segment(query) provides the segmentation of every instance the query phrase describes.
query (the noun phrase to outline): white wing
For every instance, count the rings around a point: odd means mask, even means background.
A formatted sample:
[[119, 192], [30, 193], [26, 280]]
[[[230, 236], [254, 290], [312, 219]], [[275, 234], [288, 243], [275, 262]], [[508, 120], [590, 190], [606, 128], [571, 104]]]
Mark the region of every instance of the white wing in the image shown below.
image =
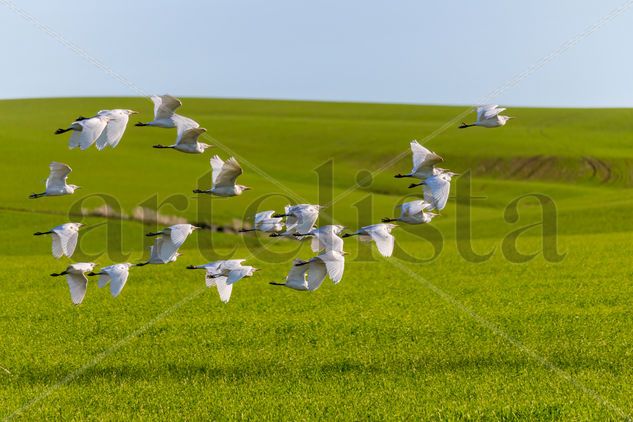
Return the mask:
[[191, 224], [177, 224], [170, 227], [170, 238], [171, 242], [176, 248], [176, 249], [180, 248], [190, 233], [192, 228]]
[[311, 245], [313, 252], [317, 252], [322, 249], [329, 251], [333, 250], [337, 251], [342, 252], [344, 244], [343, 239], [336, 234], [331, 230], [330, 231], [324, 232], [316, 231], [313, 238]]
[[344, 271], [344, 261], [340, 260], [335, 261], [327, 261], [325, 264], [327, 269], [328, 275], [333, 282], [335, 284], [339, 283], [342, 278]]
[[430, 204], [435, 210], [441, 210], [446, 206], [450, 191], [450, 181], [447, 180], [441, 177], [434, 177], [426, 179], [423, 192], [424, 192], [424, 200]]
[[330, 251], [316, 257], [325, 263], [328, 275], [332, 281], [336, 284], [341, 280], [343, 275], [344, 269], [344, 257], [339, 253], [334, 251]]
[[108, 145], [114, 148], [118, 145], [126, 129], [129, 120], [129, 116], [127, 113], [116, 110], [106, 110], [99, 112], [99, 114], [108, 116], [110, 119], [107, 123], [100, 136], [96, 140], [96, 146], [98, 150], [101, 150]]
[[72, 302], [76, 305], [81, 304], [85, 296], [87, 288], [87, 284], [88, 280], [84, 274], [68, 273], [66, 277], [70, 290], [71, 298]]
[[206, 267], [206, 274], [205, 278], [206, 286], [210, 288], [211, 287], [216, 285], [216, 281], [223, 278], [223, 281], [226, 285], [226, 277], [220, 274], [221, 272], [220, 267], [222, 261], [218, 261]]
[[176, 143], [178, 145], [196, 145], [199, 137], [202, 133], [206, 132], [206, 128], [191, 128], [186, 130], [178, 136]]
[[66, 184], [66, 180], [69, 173], [73, 170], [67, 165], [62, 163], [56, 162], [52, 162], [49, 166], [50, 171], [49, 176], [46, 181], [46, 189], [59, 189], [63, 188]]
[[[210, 160], [213, 171], [213, 187], [231, 187], [235, 185], [236, 178], [243, 173], [242, 169], [238, 162], [232, 156], [224, 162], [217, 156], [216, 156]], [[219, 162], [223, 162], [221, 166], [219, 166]]]
[[112, 297], [117, 297], [120, 293], [125, 285], [129, 275], [129, 268], [125, 265], [116, 265], [104, 268], [102, 271], [107, 271], [111, 278], [110, 289]]
[[230, 260], [226, 260], [218, 261], [219, 267], [217, 267], [221, 270], [230, 270], [242, 267], [241, 263], [245, 261], [245, 259], [228, 259]]
[[232, 284], [227, 284], [226, 277], [219, 277], [215, 279], [215, 284], [217, 288], [220, 298], [223, 303], [228, 303], [230, 299], [232, 291]]
[[[198, 123], [192, 119], [182, 116], [178, 114], [174, 114], [170, 117], [175, 126], [177, 130], [177, 137], [180, 138], [184, 133], [190, 129], [196, 128], [200, 127]], [[203, 130], [206, 131], [206, 129]]]
[[325, 263], [319, 259], [314, 259], [310, 261], [307, 281], [308, 283], [308, 290], [313, 291], [320, 287], [327, 274], [327, 269]]
[[90, 147], [100, 136], [104, 130], [107, 124], [107, 119], [97, 116], [73, 123], [81, 126], [82, 131], [74, 131], [69, 141], [69, 147], [72, 148], [77, 145], [79, 145], [80, 149], [84, 150]]
[[492, 118], [496, 116], [507, 108], [498, 108], [498, 105], [485, 105], [477, 107], [477, 120], [479, 121], [486, 120]]
[[161, 261], [165, 263], [170, 262], [176, 254], [178, 250], [178, 246], [173, 243], [169, 237], [163, 237], [159, 240], [161, 240], [158, 253]]
[[270, 210], [268, 211], [263, 211], [256, 214], [254, 218], [254, 224], [256, 225], [266, 220], [272, 219], [274, 217], [272, 217], [275, 212], [275, 211]]
[[164, 263], [170, 262], [173, 257], [176, 254], [178, 247], [172, 243], [168, 237], [157, 237], [151, 249], [151, 254], [154, 259]]
[[319, 215], [319, 211], [318, 207], [313, 206], [309, 206], [298, 209], [295, 213], [298, 220], [296, 229], [297, 233], [301, 234], [305, 234], [311, 231], [314, 225], [317, 220]]
[[176, 109], [182, 105], [180, 100], [170, 95], [164, 95], [160, 96], [152, 96], [151, 99], [154, 104], [154, 110], [155, 120], [165, 119], [171, 117]]
[[[71, 257], [73, 254], [75, 250], [77, 243], [78, 239], [78, 235], [79, 235], [77, 231], [73, 231], [71, 232], [66, 234], [65, 239], [65, 243], [63, 243], [64, 249], [65, 249], [65, 253], [67, 257]], [[63, 237], [62, 240], [64, 240]]]
[[288, 214], [286, 218], [285, 225], [286, 223], [286, 232], [288, 233], [292, 233], [296, 232], [296, 227], [298, 223], [298, 219], [295, 215], [290, 213], [292, 209], [293, 208], [289, 205], [288, 205], [284, 207], [284, 214]]
[[415, 173], [419, 170], [427, 169], [428, 171], [432, 170], [433, 166], [443, 161], [442, 157], [441, 157], [418, 143], [415, 139], [410, 143], [412, 154], [413, 164], [412, 173]]
[[295, 260], [286, 278], [286, 282], [288, 286], [294, 289], [301, 290], [306, 290], [310, 287], [306, 279], [306, 273], [309, 269], [309, 265], [305, 265], [297, 266], [296, 264], [302, 261], [299, 260]]
[[376, 244], [378, 250], [383, 256], [388, 257], [392, 255], [394, 247], [394, 242], [395, 238], [384, 228], [376, 228], [368, 232]]
[[52, 240], [52, 254], [54, 258], [59, 258], [64, 255], [63, 241], [60, 235], [54, 232], [51, 234]]
[[401, 204], [401, 216], [414, 216], [421, 213], [430, 206], [422, 200], [415, 200], [417, 201], [412, 201]]
[[240, 267], [233, 269], [228, 272], [226, 283], [227, 285], [231, 285], [245, 277], [249, 274], [251, 270], [251, 266], [246, 266], [244, 267]]
[[[98, 287], [101, 288], [105, 287], [111, 280], [111, 277], [106, 273], [105, 273], [101, 275], [100, 276], [98, 280]], [[104, 271], [105, 269], [101, 270]]]

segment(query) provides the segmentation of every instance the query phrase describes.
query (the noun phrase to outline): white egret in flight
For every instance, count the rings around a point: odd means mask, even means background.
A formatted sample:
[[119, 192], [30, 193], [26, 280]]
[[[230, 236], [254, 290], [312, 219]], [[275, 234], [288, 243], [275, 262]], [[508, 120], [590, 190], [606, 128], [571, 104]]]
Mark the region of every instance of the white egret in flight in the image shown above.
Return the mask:
[[191, 265], [186, 268], [191, 269], [206, 269], [206, 274], [205, 278], [207, 287], [216, 287], [220, 296], [221, 302], [226, 303], [229, 301], [232, 291], [233, 284], [245, 277], [251, 277], [258, 269], [251, 266], [243, 266], [242, 263], [246, 259], [232, 259], [230, 260], [221, 260], [202, 265], [195, 266]]
[[81, 223], [66, 223], [55, 227], [48, 231], [44, 232], [37, 232], [33, 234], [36, 236], [50, 234], [52, 238], [52, 255], [56, 258], [63, 256], [71, 257], [73, 254], [77, 244], [79, 228], [84, 225]]
[[394, 247], [395, 239], [391, 232], [397, 225], [389, 223], [381, 223], [372, 225], [365, 226], [353, 233], [344, 234], [342, 237], [344, 238], [352, 236], [359, 236], [361, 241], [368, 242], [374, 241], [380, 254], [386, 257], [390, 257], [392, 255]]
[[154, 145], [153, 148], [164, 149], [170, 148], [181, 152], [193, 154], [199, 154], [204, 153], [206, 149], [212, 147], [212, 145], [201, 142], [198, 141], [199, 136], [207, 130], [204, 128], [190, 128], [178, 134], [178, 136], [175, 144], [169, 145]]
[[300, 204], [296, 205], [287, 205], [283, 214], [276, 214], [272, 216], [276, 218], [286, 217], [286, 231], [283, 233], [274, 233], [270, 235], [271, 237], [282, 236], [292, 237], [310, 232], [314, 227], [314, 225], [319, 216], [320, 205], [304, 204]]
[[46, 181], [46, 190], [42, 193], [34, 193], [29, 196], [30, 199], [34, 199], [46, 196], [59, 196], [72, 194], [81, 187], [73, 184], [67, 184], [66, 181], [69, 174], [72, 170], [68, 165], [57, 162], [52, 162], [49, 166], [50, 171], [49, 176]]
[[412, 177], [422, 180], [442, 171], [442, 169], [434, 167], [439, 163], [443, 161], [443, 158], [421, 145], [414, 139], [410, 144], [412, 155], [413, 166], [411, 172], [407, 174], [398, 174], [393, 177], [398, 178]]
[[93, 263], [84, 263], [80, 262], [69, 265], [65, 270], [59, 273], [54, 273], [50, 276], [56, 277], [65, 275], [70, 289], [71, 300], [76, 305], [81, 304], [84, 298], [86, 293], [88, 280], [85, 274], [91, 272], [97, 264]]
[[344, 267], [345, 261], [344, 256], [346, 253], [333, 250], [323, 253], [307, 261], [300, 261], [294, 264], [298, 267], [309, 265], [307, 279], [309, 290], [315, 290], [319, 288], [326, 275], [336, 284], [341, 281], [344, 271]]
[[448, 171], [428, 178], [422, 182], [417, 184], [412, 184], [408, 187], [411, 188], [418, 186], [423, 185], [424, 201], [428, 203], [435, 210], [441, 211], [445, 206], [449, 197], [450, 191], [450, 183], [453, 176], [459, 175], [459, 174]]
[[311, 246], [312, 252], [318, 252], [322, 250], [326, 252], [332, 250], [343, 252], [344, 241], [339, 235], [346, 227], [339, 225], [325, 225], [311, 230], [304, 234], [295, 233], [295, 236], [312, 236]]
[[228, 197], [241, 195], [245, 190], [249, 190], [252, 188], [242, 185], [236, 184], [236, 179], [244, 172], [235, 158], [231, 157], [225, 162], [217, 155], [210, 159], [210, 164], [212, 168], [212, 188], [208, 190], [204, 190], [196, 189], [192, 191], [195, 193], [199, 193], [210, 194], [223, 197]]
[[96, 140], [96, 146], [99, 151], [108, 146], [115, 148], [122, 138], [127, 126], [130, 114], [137, 114], [137, 111], [126, 109], [114, 109], [110, 110], [102, 110], [98, 112], [97, 116], [107, 116], [108, 121], [104, 129]]
[[193, 120], [175, 113], [175, 110], [183, 104], [178, 98], [166, 94], [161, 96], [154, 96], [150, 97], [154, 104], [154, 120], [146, 123], [137, 122], [135, 126], [149, 126], [165, 128], [179, 128], [179, 130], [186, 131], [187, 129], [199, 127], [199, 124]]
[[253, 228], [249, 229], [240, 228], [239, 232], [243, 232], [258, 231], [269, 233], [277, 233], [283, 231], [283, 218], [279, 217], [273, 217], [274, 211], [270, 210], [260, 212], [255, 215]]
[[485, 105], [477, 107], [477, 121], [472, 124], [467, 124], [462, 122], [462, 125], [458, 127], [461, 129], [476, 126], [488, 128], [492, 128], [504, 126], [513, 117], [500, 115], [500, 113], [506, 110], [506, 108], [501, 108], [497, 105]]
[[120, 293], [125, 285], [129, 275], [129, 269], [135, 264], [127, 263], [120, 263], [101, 268], [100, 272], [91, 272], [86, 275], [91, 276], [100, 276], [98, 280], [98, 287], [101, 288], [105, 287], [109, 283], [110, 285], [110, 292], [113, 297], [117, 297]]
[[439, 214], [429, 211], [433, 206], [423, 200], [416, 200], [414, 201], [406, 202], [399, 206], [400, 210], [400, 216], [396, 218], [383, 218], [381, 222], [386, 223], [397, 221], [412, 224], [423, 224], [430, 223], [434, 217], [438, 216]]
[[318, 283], [314, 283], [314, 279], [311, 287], [307, 277], [309, 269], [309, 265], [296, 265], [304, 262], [299, 259], [295, 259], [291, 268], [286, 277], [286, 282], [284, 283], [270, 282], [271, 285], [288, 287], [294, 290], [304, 291], [315, 290], [319, 287], [323, 279], [321, 279]]
[[164, 235], [171, 244], [170, 246], [176, 250], [180, 248], [189, 235], [193, 233], [193, 231], [200, 229], [199, 227], [190, 224], [184, 223], [182, 224], [176, 224], [166, 228], [158, 232], [151, 232], [146, 234], [146, 236], [159, 236]]
[[181, 254], [177, 252], [177, 247], [173, 244], [168, 236], [162, 236], [156, 238], [153, 245], [150, 248], [150, 258], [145, 262], [136, 264], [136, 266], [144, 266], [148, 264], [165, 264], [176, 261], [176, 260]]
[[89, 148], [101, 135], [106, 127], [110, 118], [109, 116], [104, 114], [102, 115], [99, 114], [89, 118], [80, 118], [72, 123], [67, 129], [57, 129], [55, 132], [56, 135], [62, 134], [68, 131], [73, 131], [73, 133], [69, 140], [69, 148], [72, 149], [78, 147], [82, 150]]

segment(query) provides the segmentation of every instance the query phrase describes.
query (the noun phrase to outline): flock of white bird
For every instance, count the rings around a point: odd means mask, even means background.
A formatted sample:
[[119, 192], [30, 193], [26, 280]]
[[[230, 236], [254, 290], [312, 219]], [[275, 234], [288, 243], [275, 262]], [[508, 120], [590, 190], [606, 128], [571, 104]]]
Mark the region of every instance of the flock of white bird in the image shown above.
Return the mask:
[[[393, 222], [412, 224], [427, 224], [446, 206], [449, 195], [451, 178], [457, 174], [437, 166], [444, 159], [413, 140], [410, 144], [414, 166], [409, 173], [395, 175], [396, 178], [414, 178], [421, 182], [410, 184], [409, 188], [423, 185], [423, 199], [404, 203], [400, 207], [400, 215], [395, 218], [384, 218], [381, 223], [362, 227], [355, 232], [342, 234], [346, 227], [338, 225], [315, 226], [321, 206], [310, 204], [287, 205], [282, 215], [270, 210], [256, 213], [252, 228], [239, 230], [243, 232], [258, 231], [277, 237], [300, 240], [311, 238], [311, 250], [318, 255], [308, 260], [295, 259], [284, 283], [269, 283], [302, 291], [315, 291], [327, 277], [335, 284], [341, 281], [345, 265], [344, 238], [354, 236], [365, 242], [374, 242], [381, 256], [390, 257], [393, 252], [395, 240], [391, 232], [396, 226]], [[121, 263], [106, 266], [95, 272], [96, 263], [80, 262], [71, 264], [63, 271], [50, 276], [66, 276], [70, 291], [73, 304], [81, 304], [87, 291], [88, 276], [99, 276], [98, 285], [101, 289], [109, 283], [112, 296], [118, 297], [126, 283], [131, 267], [174, 262], [181, 255], [178, 251], [190, 234], [198, 228], [190, 224], [177, 224], [148, 235], [157, 237], [150, 249], [150, 256], [147, 261], [135, 264]], [[138, 112], [126, 109], [100, 110], [94, 117], [79, 117], [65, 129], [59, 129], [54, 133], [61, 134], [70, 131], [69, 148], [87, 149], [94, 144], [99, 151], [108, 146], [115, 149], [122, 138], [131, 115]], [[178, 129], [174, 145], [154, 145], [154, 148], [170, 148], [185, 153], [200, 154], [213, 145], [197, 141], [206, 130], [196, 122], [175, 112], [183, 103], [171, 95], [151, 96], [154, 106], [154, 120], [136, 125]], [[259, 269], [243, 264], [244, 259], [231, 259], [212, 262], [202, 265], [189, 265], [187, 269], [201, 269], [206, 271], [206, 286], [217, 288], [222, 303], [228, 302], [231, 296], [233, 284], [245, 277], [251, 277]], [[235, 158], [231, 157], [225, 161], [216, 155], [210, 161], [212, 172], [212, 187], [208, 190], [197, 189], [192, 192], [227, 197], [240, 195], [250, 187], [235, 183], [243, 171]], [[52, 235], [52, 257], [73, 257], [82, 223], [69, 222], [33, 235]], [[72, 195], [80, 187], [66, 182], [72, 168], [63, 163], [51, 162], [45, 192], [30, 194], [31, 199], [47, 196]], [[477, 121], [472, 124], [463, 123], [459, 128], [478, 126], [488, 128], [504, 126], [511, 117], [500, 115], [506, 109], [493, 105], [477, 107]]]

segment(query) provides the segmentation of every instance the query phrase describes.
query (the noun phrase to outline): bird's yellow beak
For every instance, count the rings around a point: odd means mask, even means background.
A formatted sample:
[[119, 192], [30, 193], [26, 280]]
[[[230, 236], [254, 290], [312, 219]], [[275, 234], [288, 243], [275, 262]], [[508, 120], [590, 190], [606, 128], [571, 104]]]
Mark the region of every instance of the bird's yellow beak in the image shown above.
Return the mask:
[[131, 110], [130, 114], [140, 114], [140, 112], [133, 110]]

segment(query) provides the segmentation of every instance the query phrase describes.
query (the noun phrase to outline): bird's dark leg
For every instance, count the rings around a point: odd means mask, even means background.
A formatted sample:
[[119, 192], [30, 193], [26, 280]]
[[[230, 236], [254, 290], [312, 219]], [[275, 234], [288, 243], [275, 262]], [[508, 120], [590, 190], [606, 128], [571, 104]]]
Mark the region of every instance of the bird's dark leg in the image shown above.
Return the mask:
[[148, 124], [146, 123], [138, 122], [134, 125], [138, 127], [148, 126]]
[[62, 276], [68, 274], [68, 272], [66, 271], [64, 271], [60, 273], [55, 273], [49, 274], [54, 277]]
[[295, 266], [303, 266], [309, 264], [309, 261], [305, 261], [295, 264]]
[[271, 217], [275, 218], [279, 218], [286, 217], [290, 214], [275, 214]]
[[242, 233], [256, 231], [256, 229], [247, 229], [241, 228], [243, 229], [239, 229], [238, 232]]
[[45, 196], [45, 192], [43, 193], [34, 193], [30, 195], [29, 196], [30, 199], [34, 199], [39, 198], [43, 196]]
[[473, 124], [466, 124], [465, 122], [461, 122], [463, 123], [458, 127], [461, 129], [471, 127], [476, 125]]
[[75, 121], [79, 121], [86, 120], [87, 118], [83, 116], [79, 116], [79, 117], [75, 119]]
[[387, 223], [395, 221], [397, 221], [397, 219], [389, 218], [383, 218], [380, 220], [384, 223]]
[[142, 266], [148, 265], [149, 263], [149, 261], [141, 263], [139, 263], [135, 264], [135, 266], [141, 267]]
[[423, 182], [419, 183], [413, 183], [408, 186], [408, 188], [412, 188], [426, 184]]
[[53, 133], [57, 135], [73, 130], [73, 128], [71, 127], [66, 129], [59, 128]]
[[147, 233], [146, 236], [150, 237], [151, 236], [158, 236], [164, 234], [161, 232], [149, 232], [151, 233]]
[[209, 194], [210, 192], [198, 189], [196, 189], [192, 191], [194, 192], [192, 193], [196, 193]]
[[393, 177], [395, 178], [402, 178], [409, 177], [411, 176], [400, 174], [398, 174]]
[[170, 148], [174, 148], [174, 146], [168, 146], [157, 144], [159, 145], [154, 145], [153, 148], [162, 149]]
[[42, 235], [51, 234], [54, 232], [52, 231], [48, 231], [46, 232], [36, 232], [35, 231], [34, 236], [38, 236]]
[[185, 268], [190, 269], [205, 269], [203, 268], [199, 268], [193, 265], [189, 265]]
[[285, 286], [285, 283], [269, 282], [270, 285], [281, 286]]
[[93, 276], [102, 275], [106, 274], [103, 272], [92, 272], [92, 271], [86, 274], [89, 276]]
[[277, 237], [282, 236], [278, 233], [272, 233], [268, 236], [271, 237]]
[[358, 233], [346, 233], [341, 236], [343, 238], [350, 237], [358, 235]]

